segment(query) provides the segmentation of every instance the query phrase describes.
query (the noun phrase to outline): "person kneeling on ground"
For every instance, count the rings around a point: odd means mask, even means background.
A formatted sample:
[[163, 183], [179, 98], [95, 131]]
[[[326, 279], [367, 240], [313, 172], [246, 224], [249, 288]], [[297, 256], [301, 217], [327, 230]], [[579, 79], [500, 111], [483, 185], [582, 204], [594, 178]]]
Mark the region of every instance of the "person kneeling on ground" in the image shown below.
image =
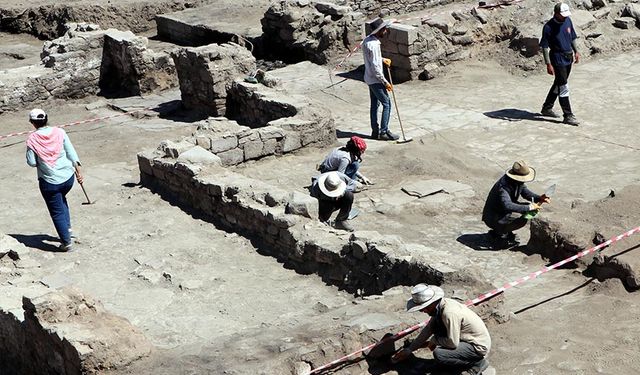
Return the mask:
[[360, 165], [362, 161], [362, 156], [366, 150], [367, 146], [365, 141], [359, 137], [353, 135], [344, 147], [339, 147], [334, 149], [327, 155], [322, 163], [318, 167], [318, 171], [324, 173], [332, 171], [336, 171], [344, 174], [353, 181], [348, 181], [347, 188], [349, 191], [356, 192], [363, 190], [361, 183], [367, 185], [372, 185], [373, 183], [359, 171]]
[[414, 341], [408, 347], [401, 350], [392, 357], [392, 361], [396, 363], [406, 359], [416, 350], [425, 346], [433, 351], [433, 355], [438, 369], [446, 371], [463, 371], [463, 374], [478, 375], [485, 373], [489, 366], [486, 359], [491, 347], [491, 340], [488, 330], [481, 318], [466, 306], [454, 300], [444, 297], [444, 292], [440, 287], [423, 284], [418, 284], [411, 290], [412, 296], [407, 303], [407, 312], [414, 312], [419, 311], [429, 314], [431, 318], [425, 327]]
[[66, 196], [74, 184], [74, 174], [79, 183], [83, 182], [79, 158], [69, 138], [64, 130], [60, 128], [47, 126], [48, 118], [46, 113], [40, 109], [33, 109], [29, 115], [29, 120], [36, 130], [30, 134], [26, 142], [27, 146], [26, 159], [28, 165], [37, 168], [39, 187], [48, 209], [61, 242], [59, 250], [68, 252], [72, 250], [70, 214]]
[[313, 180], [311, 191], [311, 195], [318, 199], [319, 207], [319, 220], [324, 223], [328, 223], [331, 216], [334, 211], [339, 210], [334, 226], [337, 229], [349, 231], [354, 231], [353, 227], [347, 222], [349, 214], [351, 210], [354, 198], [353, 192], [347, 190], [347, 183], [350, 179], [345, 175], [336, 171], [332, 171], [322, 174]]
[[[517, 237], [513, 232], [525, 226], [528, 221], [525, 214], [531, 211], [539, 211], [540, 204], [550, 202], [550, 198], [544, 195], [538, 195], [529, 190], [524, 183], [535, 180], [535, 170], [527, 165], [524, 161], [517, 161], [494, 185], [488, 195], [483, 211], [482, 220], [490, 229], [489, 234], [499, 247], [510, 247], [519, 244]], [[528, 203], [518, 203], [519, 197], [523, 197]]]

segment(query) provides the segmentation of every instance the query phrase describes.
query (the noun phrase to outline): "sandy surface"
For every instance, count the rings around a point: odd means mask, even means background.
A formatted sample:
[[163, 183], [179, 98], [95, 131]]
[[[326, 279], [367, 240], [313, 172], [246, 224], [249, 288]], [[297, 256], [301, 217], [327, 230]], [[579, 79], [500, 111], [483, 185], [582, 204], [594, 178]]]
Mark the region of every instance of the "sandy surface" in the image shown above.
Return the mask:
[[[69, 197], [74, 229], [80, 238], [76, 254], [55, 254], [48, 251], [56, 243], [40, 244], [41, 236], [54, 233], [36, 184], [35, 172], [24, 164], [24, 137], [0, 141], [3, 183], [0, 189], [0, 230], [42, 251], [37, 257], [43, 265], [14, 285], [2, 284], [4, 304], [45, 276], [60, 275], [102, 301], [107, 308], [141, 328], [160, 350], [157, 355], [132, 367], [127, 373], [186, 373], [239, 374], [276, 373], [277, 365], [269, 362], [271, 353], [340, 335], [346, 321], [366, 313], [381, 312], [411, 323], [419, 318], [402, 314], [402, 296], [353, 305], [357, 299], [323, 283], [316, 275], [302, 276], [259, 254], [248, 240], [221, 231], [137, 186], [136, 151], [155, 147], [162, 139], [176, 139], [191, 132], [194, 125], [155, 119], [136, 120], [126, 118], [69, 128], [69, 133], [85, 165], [87, 191], [98, 203], [84, 207], [81, 192], [76, 186]], [[372, 141], [362, 170], [378, 184], [356, 197], [363, 214], [353, 224], [358, 228], [372, 227], [383, 233], [400, 235], [408, 242], [422, 242], [449, 257], [481, 266], [491, 283], [497, 286], [545, 266], [544, 259], [514, 251], [476, 251], [460, 242], [461, 235], [479, 235], [486, 230], [479, 219], [484, 197], [493, 183], [515, 159], [524, 158], [538, 169], [539, 179], [529, 186], [539, 192], [553, 182], [559, 185], [553, 205], [566, 206], [576, 199], [596, 200], [621, 187], [638, 183], [636, 151], [640, 148], [633, 115], [640, 98], [640, 54], [634, 53], [589, 62], [576, 68], [571, 78], [574, 109], [584, 124], [576, 128], [535, 118], [551, 79], [541, 73], [528, 77], [513, 77], [491, 61], [462, 63], [447, 77], [428, 82], [412, 82], [398, 86], [396, 92], [407, 135], [415, 141], [404, 145]], [[490, 360], [500, 374], [631, 374], [640, 372], [637, 337], [640, 333], [640, 296], [626, 292], [616, 279], [599, 284], [572, 270], [559, 270], [506, 293], [507, 307], [514, 313], [509, 323], [489, 327], [495, 344]], [[331, 88], [326, 74], [312, 74], [303, 66], [281, 77], [285, 85], [304, 93], [333, 110], [341, 140], [352, 133], [368, 135], [368, 95], [361, 81], [335, 79]], [[237, 168], [240, 172], [303, 191], [316, 165], [330, 148], [306, 150], [280, 158], [269, 158]], [[449, 179], [469, 185], [475, 195], [452, 199], [441, 197], [409, 202], [399, 190], [404, 183], [433, 178]], [[83, 106], [96, 99], [88, 98], [82, 102], [57, 102], [46, 106], [54, 125], [113, 113], [103, 108], [89, 112]], [[24, 110], [0, 115], [0, 134], [29, 129]], [[625, 251], [630, 244], [622, 242], [607, 252]], [[363, 371], [347, 367], [341, 373], [359, 374]], [[391, 129], [400, 130], [394, 118]], [[392, 370], [387, 373], [412, 373]]]

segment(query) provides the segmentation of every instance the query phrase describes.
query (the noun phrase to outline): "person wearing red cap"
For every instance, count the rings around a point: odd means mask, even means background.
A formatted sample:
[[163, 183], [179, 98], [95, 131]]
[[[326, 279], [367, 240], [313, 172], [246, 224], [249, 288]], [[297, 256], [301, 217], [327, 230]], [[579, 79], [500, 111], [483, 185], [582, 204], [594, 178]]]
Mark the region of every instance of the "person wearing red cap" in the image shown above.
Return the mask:
[[362, 184], [369, 185], [373, 184], [370, 180], [359, 171], [363, 153], [366, 151], [367, 146], [365, 141], [361, 137], [353, 136], [349, 140], [344, 147], [339, 147], [332, 150], [318, 167], [318, 171], [324, 173], [332, 171], [336, 171], [345, 175], [349, 178], [348, 190], [354, 192], [362, 191], [362, 185], [356, 180], [360, 180]]

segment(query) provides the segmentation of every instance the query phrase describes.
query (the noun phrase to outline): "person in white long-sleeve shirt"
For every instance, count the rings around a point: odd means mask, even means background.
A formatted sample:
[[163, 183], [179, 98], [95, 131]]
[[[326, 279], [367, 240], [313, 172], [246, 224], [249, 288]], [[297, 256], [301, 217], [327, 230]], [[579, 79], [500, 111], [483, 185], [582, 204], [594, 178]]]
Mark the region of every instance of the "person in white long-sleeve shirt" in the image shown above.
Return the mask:
[[[388, 27], [391, 21], [384, 21], [379, 18], [371, 23], [373, 31], [363, 42], [363, 51], [365, 66], [364, 80], [369, 88], [371, 103], [370, 112], [372, 133], [370, 138], [385, 140], [397, 140], [399, 137], [390, 132], [388, 127], [391, 109], [391, 101], [388, 92], [392, 90], [392, 86], [387, 80], [384, 75], [383, 64], [389, 66], [391, 63], [391, 59], [382, 59], [380, 38], [383, 38], [388, 32]], [[378, 122], [378, 109], [381, 104], [383, 108], [381, 122]]]

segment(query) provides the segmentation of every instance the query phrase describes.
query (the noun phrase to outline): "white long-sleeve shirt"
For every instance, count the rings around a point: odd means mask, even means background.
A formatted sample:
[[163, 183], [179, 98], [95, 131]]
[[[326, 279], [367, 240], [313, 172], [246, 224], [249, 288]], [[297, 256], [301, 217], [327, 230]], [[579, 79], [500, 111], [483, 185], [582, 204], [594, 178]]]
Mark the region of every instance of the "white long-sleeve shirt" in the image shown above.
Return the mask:
[[385, 85], [389, 83], [384, 76], [383, 65], [381, 51], [381, 43], [375, 35], [370, 35], [363, 41], [363, 51], [365, 66], [364, 80], [366, 84], [371, 85], [380, 83]]

